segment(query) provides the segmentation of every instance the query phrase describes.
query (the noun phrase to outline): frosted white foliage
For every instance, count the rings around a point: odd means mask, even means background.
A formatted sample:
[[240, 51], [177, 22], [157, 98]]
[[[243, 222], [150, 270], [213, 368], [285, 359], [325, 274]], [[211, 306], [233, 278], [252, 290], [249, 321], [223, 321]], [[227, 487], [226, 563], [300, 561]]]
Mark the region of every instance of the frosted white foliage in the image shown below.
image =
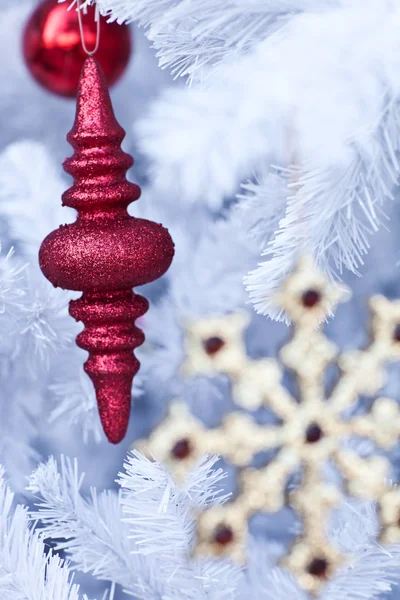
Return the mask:
[[50, 357], [60, 351], [72, 342], [74, 330], [69, 321], [68, 310], [68, 295], [64, 292], [55, 289], [39, 275], [40, 279], [35, 282], [36, 288], [31, 287], [27, 293], [27, 302], [21, 311], [19, 331], [19, 337], [16, 341], [16, 350], [19, 354], [24, 351], [31, 360], [36, 358], [37, 362], [27, 363], [33, 374], [38, 362], [48, 368]]
[[[271, 299], [299, 252], [306, 249], [333, 279], [339, 279], [344, 269], [369, 275], [354, 285], [356, 310], [349, 304], [345, 321], [331, 323], [334, 341], [346, 346], [361, 338], [359, 299], [377, 291], [396, 297], [400, 291], [395, 269], [400, 243], [382, 232], [366, 267], [364, 261], [378, 227], [400, 228], [398, 203], [393, 201], [398, 176], [400, 73], [400, 3], [390, 0], [97, 0], [98, 8], [108, 19], [139, 24], [156, 50], [161, 72], [141, 32], [134, 28], [134, 57], [122, 83], [111, 91], [117, 116], [129, 133], [136, 132], [137, 159], [133, 179], [146, 180], [142, 166], [149, 164], [148, 186], [141, 201], [130, 206], [133, 215], [161, 222], [170, 228], [176, 244], [176, 258], [164, 280], [148, 286], [144, 292], [153, 306], [138, 324], [145, 331], [147, 342], [140, 348], [141, 374], [135, 377], [133, 396], [146, 392], [133, 411], [132, 433], [147, 434], [173, 396], [180, 395], [206, 424], [216, 424], [231, 404], [230, 384], [225, 377], [182, 377], [185, 321], [245, 309], [248, 298], [243, 277], [257, 312], [282, 319]], [[38, 247], [48, 232], [75, 218], [74, 211], [61, 206], [60, 197], [70, 183], [62, 176], [61, 162], [71, 150], [63, 141], [74, 119], [74, 103], [46, 92], [29, 75], [21, 55], [21, 31], [38, 0], [0, 0], [1, 81], [0, 192], [0, 463], [5, 464], [11, 488], [21, 489], [32, 466], [48, 454], [73, 448], [99, 484], [110, 488], [109, 476], [121, 470], [116, 489], [86, 491], [76, 460], [51, 458], [37, 467], [29, 481], [29, 501], [38, 503], [29, 526], [27, 509], [15, 504], [0, 472], [0, 600], [80, 600], [70, 570], [85, 572], [84, 590], [114, 600], [307, 600], [277, 559], [284, 554], [287, 535], [298, 530], [298, 522], [288, 528], [285, 514], [252, 521], [247, 566], [244, 570], [225, 560], [189, 558], [195, 537], [194, 512], [225, 500], [232, 482], [209, 457], [198, 463], [184, 484], [177, 486], [163, 467], [132, 451], [121, 468], [123, 448], [108, 448], [102, 433], [93, 386], [82, 369], [87, 354], [76, 347], [74, 337], [81, 328], [67, 313], [70, 294], [52, 288], [38, 269]], [[326, 588], [322, 600], [383, 600], [399, 581], [399, 545], [384, 549], [376, 543], [377, 517], [372, 504], [348, 503], [335, 513], [327, 532], [350, 560]], [[285, 328], [253, 314], [245, 343], [251, 356], [274, 355]], [[165, 90], [150, 107], [150, 97], [169, 79], [167, 72], [190, 83]], [[389, 381], [397, 398], [397, 376]], [[70, 560], [72, 567], [59, 558], [58, 551]], [[75, 10], [78, 0], [66, 0]], [[56, 550], [48, 552], [48, 539]]]
[[[164, 582], [170, 581], [169, 597], [176, 599], [183, 596], [189, 600], [200, 598], [216, 600], [234, 599], [234, 591], [240, 570], [227, 562], [213, 559], [191, 560], [190, 553], [194, 543], [195, 533], [194, 512], [224, 501], [227, 496], [220, 496], [221, 481], [226, 476], [221, 469], [213, 469], [216, 459], [206, 459], [200, 462], [190, 474], [182, 486], [177, 486], [170, 475], [160, 465], [142, 457], [138, 451], [128, 455], [125, 465], [125, 472], [121, 473], [118, 480], [123, 490], [122, 503], [125, 520], [130, 526], [130, 533], [144, 556], [156, 556], [159, 566], [159, 581]], [[143, 484], [144, 479], [147, 483], [145, 490]]]
[[73, 584], [70, 571], [65, 562], [46, 548], [38, 533], [29, 524], [27, 509], [19, 504], [14, 506], [14, 495], [6, 485], [4, 479], [4, 470], [0, 466], [0, 600], [80, 600], [78, 585]]
[[[232, 0], [224, 2], [217, 0], [202, 0], [201, 11], [197, 0], [97, 0], [101, 12], [120, 22], [136, 21], [146, 28], [146, 34], [158, 52], [159, 64], [162, 68], [169, 67], [175, 76], [189, 76], [190, 80], [204, 78], [209, 70], [219, 66], [226, 59], [238, 58], [260, 41], [283, 25], [291, 16], [306, 11], [320, 11], [337, 4], [338, 0]], [[87, 0], [86, 4], [94, 1]]]
[[209, 314], [214, 314], [233, 310], [243, 305], [246, 298], [241, 285], [241, 277], [252, 258], [253, 247], [249, 242], [247, 236], [243, 234], [239, 221], [221, 218], [214, 223], [209, 219], [204, 222], [202, 231], [196, 239], [190, 232], [176, 232], [177, 248], [176, 256], [169, 272], [169, 282], [170, 286], [168, 296], [176, 307], [178, 313], [185, 318], [196, 318]]
[[330, 525], [330, 536], [334, 542], [347, 557], [348, 563], [344, 565], [332, 582], [328, 585], [322, 600], [359, 600], [380, 598], [382, 594], [391, 590], [399, 585], [400, 577], [398, 567], [400, 555], [400, 544], [395, 544], [386, 549], [377, 543], [376, 539], [379, 529], [375, 504], [350, 501], [337, 511]]
[[240, 185], [244, 192], [237, 195], [239, 201], [232, 209], [229, 220], [236, 223], [247, 236], [250, 244], [254, 243], [254, 252], [258, 254], [259, 249], [264, 250], [278, 228], [280, 220], [284, 217], [287, 201], [293, 193], [290, 188], [290, 182], [285, 174], [280, 171], [273, 170], [266, 172], [260, 171], [249, 181]]
[[74, 220], [75, 211], [67, 207], [62, 207], [60, 199], [66, 185], [61, 176], [61, 166], [57, 165], [46, 146], [33, 140], [22, 140], [9, 145], [0, 156], [0, 212], [7, 219], [8, 233], [11, 239], [18, 240], [27, 256], [36, 257], [41, 243], [47, 235], [61, 224]]
[[4, 255], [0, 244], [0, 315], [5, 314], [6, 312], [12, 312], [14, 307], [20, 303], [25, 293], [23, 289], [23, 280], [27, 265], [22, 263], [15, 261], [14, 255], [15, 253], [13, 248], [10, 248], [8, 252]]
[[[154, 185], [165, 192], [172, 189], [178, 203], [191, 205], [203, 203], [214, 211], [220, 210], [224, 199], [234, 194], [240, 182], [252, 173], [272, 150], [272, 144], [275, 137], [275, 124], [267, 123], [270, 113], [254, 94], [245, 92], [246, 84], [242, 85], [239, 81], [231, 82], [222, 72], [220, 85], [218, 81], [212, 89], [167, 89], [159, 100], [153, 103], [145, 118], [139, 121], [135, 126], [141, 151], [150, 159], [149, 172]], [[270, 96], [267, 105], [272, 114], [276, 108], [273, 91], [269, 88]], [[260, 85], [261, 72], [256, 77]], [[236, 83], [241, 89], [236, 91]]]
[[51, 456], [46, 464], [41, 464], [31, 476], [28, 489], [34, 494], [41, 494], [37, 512], [32, 514], [32, 518], [39, 519], [44, 528], [44, 535], [55, 540], [58, 548], [65, 550], [74, 567], [85, 572], [91, 572], [97, 577], [111, 582], [114, 587], [117, 582], [125, 588], [133, 591], [142, 586], [147, 589], [146, 580], [147, 574], [141, 557], [132, 555], [133, 546], [124, 533], [125, 527], [121, 520], [122, 512], [120, 507], [119, 494], [112, 491], [106, 491], [100, 494], [93, 489], [89, 498], [85, 498], [80, 491], [84, 475], [79, 473], [77, 462], [61, 457], [60, 468]]
[[368, 250], [371, 236], [385, 221], [385, 203], [392, 198], [399, 171], [397, 156], [400, 134], [398, 101], [400, 90], [400, 43], [398, 35], [400, 20], [400, 5], [390, 0], [336, 2], [322, 11], [311, 11], [295, 15], [276, 32], [258, 43], [250, 53], [226, 66], [208, 79], [206, 85], [183, 90], [169, 90], [152, 106], [148, 118], [138, 124], [141, 147], [150, 159], [152, 173], [157, 181], [176, 186], [181, 197], [189, 204], [205, 201], [212, 210], [220, 208], [225, 198], [232, 195], [241, 181], [272, 161], [285, 165], [296, 163], [296, 174], [279, 227], [266, 233], [269, 242], [264, 253], [266, 261], [245, 280], [253, 302], [259, 312], [276, 318], [280, 316], [271, 302], [271, 296], [301, 251], [307, 250], [328, 273], [340, 273], [345, 268], [357, 273]]
[[[62, 458], [60, 469], [52, 458], [45, 464], [40, 465], [30, 478], [29, 490], [39, 496], [38, 511], [31, 515], [42, 524], [44, 537], [53, 539], [58, 548], [64, 549], [75, 567], [110, 582], [112, 595], [116, 584], [122, 585], [126, 592], [141, 600], [177, 599], [198, 600], [245, 600], [252, 597], [261, 600], [306, 600], [306, 596], [287, 572], [276, 564], [285, 551], [284, 544], [251, 539], [248, 548], [248, 564], [244, 571], [225, 559], [190, 559], [195, 537], [194, 512], [225, 501], [227, 497], [220, 494], [221, 483], [225, 475], [221, 469], [214, 469], [216, 458], [205, 458], [196, 465], [183, 484], [178, 487], [163, 467], [135, 451], [128, 455], [118, 481], [122, 489], [120, 493], [108, 491], [99, 494], [93, 489], [89, 498], [84, 498], [80, 492], [83, 476], [79, 474], [77, 462]], [[342, 552], [347, 555], [347, 561], [334, 579], [327, 585], [320, 600], [374, 600], [398, 584], [400, 577], [398, 567], [400, 544], [385, 549], [376, 542], [378, 527], [375, 505], [351, 501], [337, 509], [329, 528], [329, 535]]]
[[[217, 563], [212, 560], [191, 562], [188, 553], [194, 541], [194, 526], [193, 509], [206, 506], [215, 501], [220, 482], [224, 476], [222, 471], [213, 471], [214, 460], [209, 459], [199, 464], [182, 489], [177, 489], [170, 476], [159, 464], [151, 462], [138, 452], [129, 456], [126, 463], [126, 473], [119, 475], [124, 494], [108, 491], [99, 494], [93, 489], [89, 498], [85, 498], [80, 491], [83, 475], [79, 474], [77, 462], [62, 458], [60, 468], [53, 458], [38, 467], [30, 479], [29, 490], [39, 496], [38, 510], [32, 514], [32, 519], [38, 519], [43, 527], [43, 536], [54, 540], [58, 548], [65, 550], [74, 567], [111, 583], [111, 594], [117, 583], [139, 600], [157, 600], [164, 597], [173, 600], [181, 598], [205, 600], [225, 598], [233, 599], [234, 583], [241, 571], [236, 567]], [[160, 542], [163, 549], [160, 555]]]
[[[152, 108], [148, 118], [138, 126], [142, 146], [154, 163], [154, 168], [160, 180], [172, 167], [174, 180], [178, 179], [186, 201], [201, 201], [208, 194], [214, 199], [214, 186], [220, 196], [231, 194], [241, 179], [272, 153], [291, 162], [294, 153], [303, 164], [312, 158], [314, 167], [331, 167], [334, 175], [335, 165], [346, 166], [359, 143], [365, 159], [376, 154], [370, 146], [386, 107], [382, 77], [387, 78], [391, 92], [397, 92], [396, 20], [400, 11], [388, 0], [382, 4], [372, 0], [362, 3], [352, 0], [346, 7], [324, 14], [301, 15], [294, 19], [275, 35], [257, 45], [254, 52], [229, 66], [211, 80], [205, 89], [195, 87], [190, 90], [170, 89]], [[359, 43], [359, 52], [348, 52], [349, 48], [357, 47]]]
[[29, 460], [37, 456], [31, 445], [37, 432], [33, 421], [43, 402], [43, 383], [41, 379], [48, 369], [50, 357], [71, 340], [71, 332], [66, 323], [66, 302], [63, 294], [52, 289], [34, 269], [28, 267], [26, 263], [17, 258], [17, 254], [12, 249], [0, 255], [0, 405], [0, 456], [15, 484], [29, 468]]
[[[44, 278], [37, 266], [37, 256], [40, 244], [46, 235], [62, 222], [62, 211], [71, 216], [72, 212], [62, 208], [58, 201], [64, 186], [63, 182], [48, 149], [42, 144], [27, 139], [10, 144], [0, 155], [0, 218], [5, 221], [9, 238], [15, 241], [19, 255], [32, 262], [24, 271], [24, 279], [18, 284], [22, 289], [23, 298], [18, 301], [13, 312], [14, 320], [11, 324], [13, 328], [14, 355], [25, 351], [32, 361], [29, 366], [32, 372], [36, 370], [36, 363], [32, 359], [37, 358], [39, 362], [48, 366], [50, 355], [61, 349], [71, 341], [73, 335], [67, 315], [68, 294], [55, 290]], [[21, 276], [22, 267], [18, 265], [16, 275]], [[2, 284], [0, 284], [0, 301], [2, 298]]]
[[[95, 392], [93, 385], [83, 369], [83, 364], [84, 360], [66, 362], [66, 356], [60, 355], [59, 365], [63, 364], [64, 369], [55, 369], [55, 372], [61, 373], [54, 382], [50, 384], [49, 389], [52, 398], [56, 406], [51, 411], [49, 417], [49, 424], [59, 421], [68, 423], [71, 428], [78, 428], [82, 433], [83, 440], [86, 444], [92, 437], [96, 443], [100, 443], [103, 439], [102, 430], [98, 410]], [[78, 354], [77, 351], [74, 356]]]
[[[286, 204], [286, 213], [280, 222], [274, 237], [262, 253], [268, 259], [263, 262], [244, 279], [257, 312], [276, 318], [284, 316], [274, 303], [273, 296], [301, 253], [307, 253], [313, 256], [316, 263], [333, 279], [339, 278], [344, 267], [357, 274], [370, 247], [370, 239], [380, 226], [388, 222], [384, 210], [384, 202], [393, 197], [389, 181], [393, 186], [397, 181], [398, 164], [394, 154], [400, 137], [400, 114], [395, 113], [393, 108], [392, 114], [387, 116], [370, 142], [374, 160], [372, 164], [367, 159], [354, 152], [347, 163], [331, 169], [310, 171], [307, 166], [297, 171], [297, 183], [291, 185], [292, 193]], [[396, 146], [391, 146], [391, 138]]]

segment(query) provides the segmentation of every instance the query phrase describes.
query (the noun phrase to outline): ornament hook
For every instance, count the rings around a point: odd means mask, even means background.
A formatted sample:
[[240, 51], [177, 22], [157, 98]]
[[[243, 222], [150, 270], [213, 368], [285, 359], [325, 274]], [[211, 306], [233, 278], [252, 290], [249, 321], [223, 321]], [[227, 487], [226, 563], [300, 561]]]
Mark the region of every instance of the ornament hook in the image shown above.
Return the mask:
[[81, 0], [77, 0], [77, 8], [79, 27], [82, 46], [84, 51], [88, 56], [92, 56], [98, 51], [100, 40], [100, 19], [99, 8], [96, 2], [95, 9], [95, 20], [97, 24], [96, 38], [96, 42], [95, 46], [93, 50], [89, 51], [86, 45], [83, 26]]

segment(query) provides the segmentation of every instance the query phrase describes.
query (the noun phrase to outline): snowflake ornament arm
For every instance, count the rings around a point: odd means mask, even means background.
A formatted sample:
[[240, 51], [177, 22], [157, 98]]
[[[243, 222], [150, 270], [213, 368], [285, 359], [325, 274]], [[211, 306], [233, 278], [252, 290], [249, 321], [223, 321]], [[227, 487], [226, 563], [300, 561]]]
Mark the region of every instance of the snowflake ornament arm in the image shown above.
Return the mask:
[[[221, 427], [207, 431], [190, 415], [174, 412], [149, 438], [148, 450], [164, 461], [182, 478], [195, 461], [206, 451], [219, 454], [241, 468], [240, 491], [232, 503], [203, 512], [198, 519], [198, 541], [196, 553], [229, 556], [239, 560], [244, 560], [243, 544], [246, 538], [248, 519], [258, 511], [276, 512], [289, 503], [297, 512], [303, 524], [303, 532], [293, 545], [283, 563], [288, 567], [304, 590], [315, 595], [321, 591], [326, 581], [334, 575], [344, 558], [327, 536], [327, 522], [333, 508], [340, 504], [343, 494], [340, 488], [324, 481], [323, 467], [332, 461], [343, 478], [346, 490], [350, 496], [377, 501], [381, 517], [381, 540], [400, 539], [400, 494], [388, 486], [389, 462], [379, 455], [365, 460], [350, 450], [341, 448], [342, 439], [354, 435], [368, 436], [375, 444], [385, 449], [395, 444], [400, 434], [400, 412], [396, 403], [386, 397], [376, 400], [369, 414], [347, 420], [343, 418], [342, 412], [354, 403], [361, 394], [375, 394], [384, 382], [384, 364], [400, 358], [400, 303], [377, 298], [372, 299], [372, 341], [365, 350], [345, 355], [338, 359], [343, 374], [327, 400], [324, 385], [324, 375], [328, 366], [336, 358], [337, 350], [318, 327], [344, 294], [326, 281], [309, 259], [303, 259], [286, 281], [277, 297], [277, 301], [294, 321], [294, 335], [279, 353], [283, 364], [295, 374], [299, 391], [299, 403], [289, 396], [282, 412], [274, 396], [275, 383], [263, 403], [273, 409], [283, 422], [279, 426], [259, 425], [249, 416], [233, 413], [225, 420]], [[268, 449], [277, 449], [276, 456], [264, 467], [258, 470], [248, 467], [256, 453]], [[300, 468], [302, 473], [300, 486], [287, 498], [286, 489], [289, 477]]]
[[211, 376], [219, 374], [225, 375], [230, 379], [232, 386], [232, 398], [237, 405], [250, 410], [256, 409], [268, 402], [282, 418], [291, 411], [293, 402], [286, 390], [280, 383], [281, 371], [276, 362], [268, 358], [252, 359], [247, 355], [244, 337], [245, 331], [250, 322], [250, 314], [241, 312], [187, 322], [185, 326], [185, 341], [186, 359], [181, 368], [183, 377], [199, 375]]

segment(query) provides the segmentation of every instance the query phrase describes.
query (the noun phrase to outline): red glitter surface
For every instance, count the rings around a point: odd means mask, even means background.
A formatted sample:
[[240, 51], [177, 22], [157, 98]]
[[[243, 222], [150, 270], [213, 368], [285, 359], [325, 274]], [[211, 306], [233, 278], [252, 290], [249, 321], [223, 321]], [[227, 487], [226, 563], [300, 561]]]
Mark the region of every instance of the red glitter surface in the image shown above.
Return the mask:
[[64, 169], [74, 177], [74, 185], [63, 194], [63, 204], [74, 208], [79, 212], [75, 223], [61, 226], [44, 240], [40, 248], [39, 261], [43, 273], [55, 286], [66, 289], [83, 291], [82, 298], [70, 303], [70, 313], [76, 320], [83, 321], [85, 329], [77, 338], [77, 344], [89, 352], [89, 358], [85, 365], [85, 370], [94, 383], [103, 428], [110, 442], [117, 443], [123, 439], [129, 420], [132, 380], [140, 366], [132, 351], [144, 342], [144, 335], [135, 325], [135, 320], [148, 310], [148, 301], [132, 292], [132, 287], [153, 281], [166, 272], [173, 258], [174, 246], [167, 230], [158, 224], [129, 216], [127, 209], [129, 204], [140, 197], [140, 188], [126, 180], [126, 171], [133, 163], [133, 159], [122, 151], [120, 145], [125, 135], [115, 118], [105, 78], [95, 58], [87, 58], [82, 72], [78, 94], [76, 120], [67, 138], [76, 152], [64, 164]]
[[[23, 39], [23, 54], [28, 68], [35, 80], [48, 90], [60, 95], [70, 97], [76, 96], [80, 74], [86, 55], [82, 47], [77, 13], [75, 9], [68, 10], [70, 3], [66, 2], [60, 4], [55, 0], [44, 0], [34, 11], [25, 28]], [[115, 84], [125, 70], [130, 58], [132, 45], [130, 28], [124, 25], [120, 26], [116, 23], [107, 23], [105, 18], [101, 17], [101, 42], [96, 57], [101, 65], [109, 85]], [[96, 44], [96, 33], [97, 26], [94, 19], [94, 7], [88, 7], [88, 12], [83, 18], [84, 35], [87, 47], [90, 51]]]

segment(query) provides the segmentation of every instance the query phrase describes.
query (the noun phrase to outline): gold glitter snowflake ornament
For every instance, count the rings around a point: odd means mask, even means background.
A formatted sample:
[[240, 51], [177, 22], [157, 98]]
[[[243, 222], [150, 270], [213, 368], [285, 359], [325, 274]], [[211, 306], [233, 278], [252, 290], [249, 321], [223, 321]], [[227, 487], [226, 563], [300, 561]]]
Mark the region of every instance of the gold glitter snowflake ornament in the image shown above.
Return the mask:
[[[336, 385], [327, 399], [324, 387], [325, 370], [337, 358], [337, 349], [318, 327], [344, 294], [324, 279], [308, 259], [304, 259], [287, 279], [276, 298], [294, 322], [293, 336], [280, 352], [281, 363], [296, 376], [299, 397], [297, 401], [281, 384], [281, 371], [277, 361], [267, 361], [267, 373], [262, 389], [262, 401], [280, 420], [280, 424], [260, 425], [251, 416], [241, 413], [231, 413], [220, 427], [208, 430], [180, 404], [174, 404], [167, 419], [152, 434], [148, 442], [148, 450], [160, 460], [166, 463], [177, 477], [183, 478], [188, 469], [206, 452], [220, 455], [241, 469], [239, 492], [232, 502], [210, 509], [199, 516], [197, 554], [228, 556], [240, 561], [245, 559], [244, 549], [249, 520], [256, 512], [276, 512], [288, 504], [295, 509], [302, 522], [302, 534], [294, 543], [283, 562], [306, 591], [316, 596], [344, 559], [327, 537], [326, 528], [333, 508], [339, 505], [345, 493], [353, 497], [375, 501], [380, 511], [382, 543], [400, 540], [400, 492], [387, 484], [391, 466], [383, 456], [362, 458], [342, 441], [352, 436], [364, 436], [383, 449], [388, 449], [396, 443], [400, 434], [400, 413], [397, 403], [388, 398], [377, 398], [368, 414], [345, 419], [342, 413], [354, 404], [361, 395], [375, 395], [385, 382], [385, 363], [400, 359], [400, 301], [391, 302], [382, 297], [375, 297], [369, 302], [372, 313], [371, 340], [367, 348], [342, 355], [337, 361], [341, 374]], [[327, 462], [333, 463], [343, 477], [345, 492], [324, 480], [324, 468]], [[256, 455], [264, 450], [276, 450], [274, 457], [265, 467], [254, 469], [249, 466]], [[289, 476], [301, 471], [301, 483], [288, 497], [286, 492]], [[243, 378], [239, 384], [245, 386]]]

